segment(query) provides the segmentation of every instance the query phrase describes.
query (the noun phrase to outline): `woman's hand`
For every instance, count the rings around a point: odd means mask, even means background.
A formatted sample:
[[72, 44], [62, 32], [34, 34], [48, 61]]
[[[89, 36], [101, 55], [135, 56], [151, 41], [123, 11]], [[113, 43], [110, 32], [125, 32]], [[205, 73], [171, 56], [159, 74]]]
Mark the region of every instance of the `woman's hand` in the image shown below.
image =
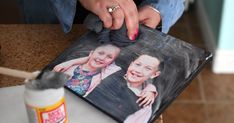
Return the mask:
[[[95, 14], [103, 21], [104, 27], [112, 29], [118, 29], [121, 27], [125, 19], [126, 27], [127, 25], [128, 35], [129, 39], [134, 40], [136, 36], [138, 33], [139, 24], [138, 19], [138, 13], [137, 8], [133, 0], [80, 0], [81, 4], [87, 9]], [[114, 7], [118, 6], [120, 6], [112, 12], [108, 12], [108, 8]]]
[[154, 29], [157, 27], [160, 22], [161, 19], [160, 14], [158, 11], [149, 5], [148, 5], [141, 7], [138, 11], [139, 21], [141, 24], [145, 24], [144, 25]]
[[111, 13], [108, 12], [108, 8], [120, 5], [114, 0], [80, 0], [80, 3], [87, 9], [95, 14], [103, 21], [104, 27], [109, 28], [116, 28], [114, 29], [120, 28], [123, 23], [124, 17], [123, 11], [119, 8], [114, 11], [112, 16]]

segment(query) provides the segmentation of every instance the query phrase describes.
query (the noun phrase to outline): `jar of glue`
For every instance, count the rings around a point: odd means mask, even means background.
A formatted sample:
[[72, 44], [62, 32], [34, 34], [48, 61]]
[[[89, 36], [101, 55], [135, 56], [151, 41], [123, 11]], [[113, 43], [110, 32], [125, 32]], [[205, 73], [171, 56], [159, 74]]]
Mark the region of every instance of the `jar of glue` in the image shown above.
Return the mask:
[[38, 75], [41, 76], [36, 78], [38, 79], [27, 81], [25, 85], [24, 99], [29, 121], [29, 123], [68, 123], [68, 119], [67, 117], [65, 101], [64, 92], [64, 84], [67, 80], [68, 77], [65, 74], [52, 72], [50, 71], [45, 71], [42, 73]]

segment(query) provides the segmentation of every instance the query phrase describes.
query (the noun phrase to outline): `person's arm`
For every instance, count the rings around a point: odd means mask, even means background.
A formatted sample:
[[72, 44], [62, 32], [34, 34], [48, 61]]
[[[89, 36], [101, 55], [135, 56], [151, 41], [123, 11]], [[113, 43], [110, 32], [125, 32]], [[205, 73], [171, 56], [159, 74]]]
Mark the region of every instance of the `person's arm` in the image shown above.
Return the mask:
[[150, 119], [152, 112], [152, 106], [149, 106], [145, 107], [128, 116], [124, 121], [124, 123], [148, 123], [149, 118]]
[[144, 0], [141, 4], [140, 6], [145, 7], [143, 6], [149, 5], [151, 6], [160, 12], [161, 19], [162, 25], [162, 32], [167, 33], [168, 33], [169, 30], [171, 26], [175, 24], [178, 19], [180, 18], [183, 13], [184, 9], [184, 0]]
[[70, 68], [71, 67], [75, 65], [78, 65], [86, 63], [88, 61], [89, 57], [81, 57], [83, 58], [79, 58], [67, 61], [62, 63], [55, 66], [53, 70], [57, 72], [64, 72]]
[[120, 68], [119, 66], [114, 63], [116, 62], [114, 62], [112, 63], [106, 67], [102, 69], [101, 73], [102, 75], [101, 79], [103, 80], [103, 79], [116, 72], [120, 70], [121, 70], [121, 66]]
[[61, 25], [64, 32], [66, 33], [70, 32], [71, 29], [73, 24], [74, 16], [75, 18], [76, 8], [77, 0], [49, 0], [50, 4], [52, 8], [51, 8], [54, 12], [54, 13], [57, 17]]

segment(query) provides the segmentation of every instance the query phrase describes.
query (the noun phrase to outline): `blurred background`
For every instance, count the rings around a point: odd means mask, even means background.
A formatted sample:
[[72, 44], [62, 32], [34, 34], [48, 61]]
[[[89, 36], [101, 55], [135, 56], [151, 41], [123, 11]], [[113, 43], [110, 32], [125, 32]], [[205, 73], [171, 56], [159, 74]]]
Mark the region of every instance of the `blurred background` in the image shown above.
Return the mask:
[[[192, 44], [198, 47], [203, 48], [213, 53], [214, 57], [212, 62], [208, 64], [186, 89], [167, 109], [163, 114], [164, 123], [233, 123], [234, 119], [234, 38], [234, 23], [234, 16], [233, 12], [234, 0], [185, 0], [186, 9], [183, 15], [175, 25], [170, 30], [169, 34]], [[72, 40], [76, 39], [85, 33], [86, 29], [81, 24], [74, 24], [72, 31], [68, 34], [64, 34], [59, 24], [23, 24], [24, 20], [19, 7], [18, 0], [0, 0], [0, 48], [1, 52], [0, 57], [0, 66], [1, 66], [30, 71], [40, 70], [63, 51], [67, 47], [71, 44]], [[21, 80], [0, 75], [0, 87], [5, 87], [19, 85], [23, 84]]]

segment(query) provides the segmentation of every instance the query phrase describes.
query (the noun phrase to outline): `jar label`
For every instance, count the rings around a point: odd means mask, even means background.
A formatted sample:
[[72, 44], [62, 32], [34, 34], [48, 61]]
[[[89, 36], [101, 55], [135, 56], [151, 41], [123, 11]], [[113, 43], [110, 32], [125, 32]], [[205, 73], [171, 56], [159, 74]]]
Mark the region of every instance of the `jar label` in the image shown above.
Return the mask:
[[53, 105], [45, 107], [34, 107], [27, 104], [26, 105], [29, 119], [30, 123], [68, 123], [66, 111], [65, 102], [64, 96], [62, 99]]

